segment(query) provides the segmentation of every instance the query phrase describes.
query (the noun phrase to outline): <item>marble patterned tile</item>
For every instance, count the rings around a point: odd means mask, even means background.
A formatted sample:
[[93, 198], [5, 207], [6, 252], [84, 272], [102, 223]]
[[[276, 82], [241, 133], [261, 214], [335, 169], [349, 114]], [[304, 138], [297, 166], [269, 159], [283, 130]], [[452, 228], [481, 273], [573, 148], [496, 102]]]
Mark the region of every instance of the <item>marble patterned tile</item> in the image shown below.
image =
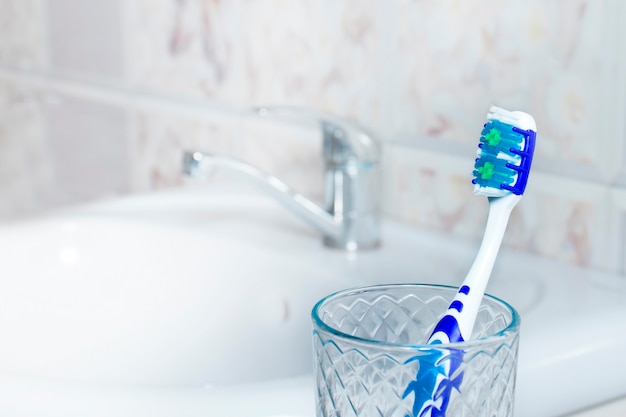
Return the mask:
[[607, 255], [612, 262], [615, 270], [622, 274], [626, 274], [626, 190], [623, 188], [613, 188], [611, 193], [609, 221], [611, 225], [611, 235], [606, 237], [609, 243]]
[[[610, 187], [576, 181], [546, 174], [533, 173], [524, 197], [512, 213], [504, 244], [510, 247], [539, 254], [546, 257], [578, 265], [615, 271], [615, 259], [611, 255], [611, 249], [616, 233], [609, 219], [610, 207]], [[482, 236], [488, 210], [487, 199], [473, 195], [471, 182], [472, 156], [466, 158], [387, 144], [385, 160], [385, 211], [387, 215], [421, 226], [447, 232], [459, 237], [479, 240]]]
[[122, 37], [123, 19], [119, 0], [102, 1], [98, 0], [55, 0], [47, 2], [47, 30], [50, 66], [54, 72], [74, 76], [80, 79], [115, 80], [123, 80], [125, 73], [124, 50]]
[[[282, 180], [294, 190], [312, 198], [321, 199], [323, 180], [320, 133], [315, 128], [263, 120], [249, 113], [229, 115], [220, 114], [196, 118], [153, 111], [137, 111], [133, 119], [133, 187], [137, 192], [159, 188], [192, 184], [196, 181], [185, 178], [182, 173], [182, 156], [185, 151], [199, 151], [231, 157], [250, 164]], [[227, 183], [246, 179], [216, 170], [212, 182]]]
[[517, 214], [514, 218], [509, 232], [513, 246], [551, 258], [586, 267], [592, 267], [615, 272], [613, 260], [610, 253], [612, 244], [615, 240], [616, 233], [610, 221], [610, 188], [601, 184], [587, 183], [541, 173], [534, 173], [533, 178], [527, 189], [527, 194], [520, 204]]
[[227, 2], [194, 0], [183, 2], [143, 0], [125, 5], [128, 18], [128, 59], [130, 83], [137, 88], [184, 96], [208, 98], [228, 106], [242, 108], [252, 105], [295, 104], [330, 111], [337, 114], [375, 122], [380, 111], [379, 63], [383, 60], [382, 41], [385, 21], [376, 17], [383, 5], [374, 1], [313, 2], [297, 1], [256, 1], [236, 0]]
[[233, 51], [239, 29], [237, 7], [238, 1], [221, 2], [196, 0], [181, 2], [165, 0], [139, 0], [131, 2], [124, 2], [124, 12], [126, 16], [126, 55], [128, 63], [128, 81], [134, 88], [175, 95], [206, 98], [228, 98], [224, 104], [241, 102], [246, 93], [246, 86], [241, 74], [243, 68]]
[[293, 1], [273, 2], [273, 8], [262, 2], [243, 2], [242, 7], [248, 12], [242, 16], [241, 26], [247, 29], [241, 35], [241, 46], [245, 52], [244, 61], [250, 87], [250, 99], [257, 104], [274, 104], [282, 102], [304, 105], [328, 111], [338, 115], [368, 122], [372, 128], [378, 128], [385, 85], [381, 85], [381, 71], [385, 64], [385, 42], [388, 22], [383, 4], [372, 0], [363, 1], [347, 0], [340, 2], [325, 1], [317, 2]]
[[245, 144], [245, 155], [243, 159], [285, 182], [292, 190], [314, 200], [321, 205], [324, 193], [324, 167], [322, 151], [323, 143], [321, 128], [318, 123], [291, 123], [278, 119], [263, 120], [256, 117], [248, 117], [243, 120], [242, 139]]
[[471, 183], [472, 155], [469, 159], [437, 152], [418, 150], [412, 147], [389, 143], [384, 147], [383, 170], [383, 209], [385, 214], [416, 225], [435, 229], [467, 238], [474, 238], [480, 235], [486, 216], [485, 203], [473, 197]]
[[45, 18], [45, 0], [0, 0], [0, 65], [27, 70], [36, 69], [40, 70], [45, 67], [47, 55], [45, 36], [46, 31]]
[[515, 1], [503, 3], [468, 1], [417, 2], [406, 0], [394, 0], [384, 5], [375, 1], [312, 2], [200, 1], [174, 2], [146, 0], [127, 4], [129, 19], [129, 63], [132, 83], [143, 88], [214, 99], [226, 105], [238, 107], [269, 104], [300, 104], [355, 118], [380, 131], [383, 138], [403, 138], [420, 145], [431, 141], [474, 142], [475, 120], [482, 117], [489, 103], [526, 110], [536, 115], [543, 139], [537, 151], [547, 161], [541, 169], [585, 178], [604, 179], [613, 177], [620, 162], [607, 149], [621, 148], [618, 102], [623, 94], [615, 87], [620, 75], [615, 33], [622, 33], [619, 17], [626, 18], [626, 8], [616, 1]]
[[242, 154], [241, 144], [237, 139], [237, 122], [231, 118], [225, 117], [198, 119], [152, 110], [139, 109], [133, 113], [131, 127], [131, 158], [133, 162], [131, 180], [134, 191], [143, 191], [183, 185], [185, 180], [182, 173], [183, 152], [196, 150], [210, 152], [217, 152], [238, 156]]
[[128, 119], [127, 110], [123, 107], [60, 94], [48, 94], [47, 104], [44, 109], [44, 119], [46, 124], [47, 150], [52, 166], [52, 179], [55, 191], [54, 202], [60, 204], [73, 203], [112, 196], [117, 196], [132, 191], [129, 183], [130, 165], [128, 146]]
[[48, 146], [45, 133], [44, 110], [44, 101], [41, 91], [16, 86], [0, 81], [0, 150], [0, 219], [4, 219], [23, 216], [39, 210], [47, 202], [54, 186], [50, 180], [52, 169], [47, 152]]
[[[611, 151], [620, 146], [622, 133], [617, 122], [622, 117], [615, 113], [624, 91], [615, 88], [622, 77], [616, 67], [619, 57], [615, 35], [622, 32], [620, 22], [626, 17], [626, 9], [617, 1], [537, 1], [485, 2], [471, 1], [415, 2], [407, 0], [393, 1], [394, 25], [392, 37], [394, 78], [390, 85], [393, 98], [385, 107], [391, 108], [388, 121], [395, 134], [411, 137], [419, 144], [419, 138], [465, 142], [474, 140], [475, 120], [484, 117], [484, 110], [492, 103], [508, 108], [526, 110], [536, 116], [541, 136], [536, 152], [548, 162], [541, 169], [573, 176], [608, 180], [614, 172], [616, 162]], [[618, 41], [623, 46], [623, 37]]]

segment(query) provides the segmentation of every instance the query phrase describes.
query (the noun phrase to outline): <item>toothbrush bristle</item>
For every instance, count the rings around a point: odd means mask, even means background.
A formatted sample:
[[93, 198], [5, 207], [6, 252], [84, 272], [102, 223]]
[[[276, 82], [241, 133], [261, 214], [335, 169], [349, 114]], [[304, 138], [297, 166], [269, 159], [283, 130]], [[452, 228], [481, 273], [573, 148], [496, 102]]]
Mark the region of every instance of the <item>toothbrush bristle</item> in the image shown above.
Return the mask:
[[473, 172], [475, 188], [474, 193], [493, 197], [499, 197], [512, 193], [520, 195], [525, 190], [535, 145], [536, 129], [534, 119], [526, 113], [516, 111], [512, 112], [492, 105], [487, 116], [487, 121], [482, 130]]

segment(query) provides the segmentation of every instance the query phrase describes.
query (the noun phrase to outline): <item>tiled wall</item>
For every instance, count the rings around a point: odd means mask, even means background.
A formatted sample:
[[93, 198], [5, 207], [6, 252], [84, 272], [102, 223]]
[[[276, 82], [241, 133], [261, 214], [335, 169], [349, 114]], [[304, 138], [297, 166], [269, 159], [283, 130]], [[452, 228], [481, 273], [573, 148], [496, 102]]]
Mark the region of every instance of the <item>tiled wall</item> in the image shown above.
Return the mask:
[[61, 204], [182, 184], [179, 165], [182, 149], [197, 148], [233, 154], [281, 176], [305, 193], [320, 196], [321, 168], [318, 133], [307, 129], [258, 121], [242, 114], [252, 105], [291, 104], [324, 110], [369, 125], [384, 143], [384, 209], [387, 216], [472, 239], [481, 235], [487, 209], [484, 199], [473, 197], [468, 183], [478, 131], [490, 103], [531, 112], [537, 118], [539, 138], [535, 167], [526, 197], [515, 211], [506, 239], [508, 245], [580, 265], [624, 273], [626, 218], [626, 78], [626, 4], [620, 0], [515, 0], [511, 1], [323, 0], [108, 0], [0, 0], [0, 217], [11, 218]]

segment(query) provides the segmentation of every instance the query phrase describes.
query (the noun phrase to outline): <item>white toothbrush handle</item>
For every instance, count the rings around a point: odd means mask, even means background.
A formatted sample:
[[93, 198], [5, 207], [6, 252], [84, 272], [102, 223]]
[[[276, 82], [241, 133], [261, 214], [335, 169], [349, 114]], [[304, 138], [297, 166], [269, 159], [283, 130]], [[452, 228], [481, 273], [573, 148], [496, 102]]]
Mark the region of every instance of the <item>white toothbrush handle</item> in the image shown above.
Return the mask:
[[505, 232], [511, 212], [522, 196], [511, 194], [503, 197], [490, 198], [489, 202], [490, 208], [484, 236], [477, 256], [460, 288], [445, 314], [437, 324], [430, 338], [428, 343], [453, 343], [468, 340], [471, 336], [477, 314]]

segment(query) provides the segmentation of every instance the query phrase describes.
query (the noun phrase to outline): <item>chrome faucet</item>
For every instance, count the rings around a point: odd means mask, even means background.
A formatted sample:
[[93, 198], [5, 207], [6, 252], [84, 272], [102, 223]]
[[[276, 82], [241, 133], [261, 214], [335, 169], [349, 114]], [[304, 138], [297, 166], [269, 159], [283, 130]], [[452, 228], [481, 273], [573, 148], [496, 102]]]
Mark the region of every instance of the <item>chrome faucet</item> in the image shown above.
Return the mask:
[[288, 107], [262, 107], [254, 110], [257, 116], [296, 122], [314, 122], [322, 129], [325, 185], [324, 207], [322, 207], [300, 194], [293, 191], [289, 186], [279, 179], [262, 171], [251, 165], [228, 156], [193, 151], [184, 153], [183, 170], [186, 174], [196, 178], [205, 178], [215, 169], [223, 169], [251, 180], [264, 191], [273, 195], [282, 204], [321, 232], [325, 246], [345, 249], [350, 251], [377, 247], [380, 243], [379, 220], [379, 205], [380, 145], [366, 130], [354, 123], [326, 114], [303, 109]]

